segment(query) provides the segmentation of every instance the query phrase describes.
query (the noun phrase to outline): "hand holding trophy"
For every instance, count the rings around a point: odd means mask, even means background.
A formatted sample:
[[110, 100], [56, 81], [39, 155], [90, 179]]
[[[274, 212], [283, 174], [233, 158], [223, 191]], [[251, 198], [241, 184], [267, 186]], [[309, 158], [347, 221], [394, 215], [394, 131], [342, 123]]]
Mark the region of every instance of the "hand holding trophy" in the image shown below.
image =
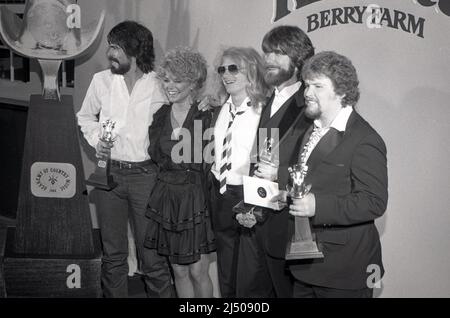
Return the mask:
[[107, 144], [109, 146], [99, 150], [97, 155], [98, 159], [95, 172], [90, 176], [86, 183], [95, 187], [106, 190], [111, 190], [117, 186], [117, 182], [114, 182], [113, 177], [110, 173], [110, 150], [116, 138], [113, 135], [113, 131], [116, 123], [110, 120], [106, 120], [106, 121], [102, 123], [102, 131], [100, 137], [100, 141]]
[[[308, 217], [301, 217], [295, 216], [295, 232], [290, 242], [288, 242], [286, 254], [286, 260], [300, 259], [323, 258], [323, 254], [318, 248], [317, 244], [313, 238]], [[293, 199], [300, 199], [306, 196], [310, 192], [311, 185], [306, 185], [304, 181], [308, 170], [307, 164], [296, 164], [288, 169], [290, 176], [289, 184], [286, 187], [289, 196]]]

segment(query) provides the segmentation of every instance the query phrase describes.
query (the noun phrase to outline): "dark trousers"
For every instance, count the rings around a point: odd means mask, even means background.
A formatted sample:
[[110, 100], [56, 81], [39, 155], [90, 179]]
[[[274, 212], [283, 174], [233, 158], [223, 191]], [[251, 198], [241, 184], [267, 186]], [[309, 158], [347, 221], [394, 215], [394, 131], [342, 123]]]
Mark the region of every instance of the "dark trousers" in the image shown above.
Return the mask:
[[212, 184], [211, 199], [212, 220], [213, 228], [216, 240], [217, 256], [218, 278], [221, 296], [225, 298], [236, 297], [236, 284], [237, 266], [239, 247], [239, 236], [240, 226], [235, 219], [232, 208], [243, 199], [243, 193], [242, 186], [227, 186], [227, 191], [223, 194], [219, 194], [219, 184], [215, 177], [211, 175]]
[[237, 281], [238, 297], [250, 297], [267, 298], [271, 297], [286, 298], [291, 298], [293, 290], [293, 279], [286, 265], [286, 261], [283, 259], [274, 258], [267, 253], [263, 241], [271, 238], [266, 223], [262, 224], [258, 223], [253, 228], [243, 230], [241, 234], [240, 241], [239, 264], [238, 263], [239, 272]]
[[297, 298], [373, 298], [373, 289], [367, 288], [362, 289], [358, 290], [353, 290], [337, 289], [318, 286], [312, 285], [302, 282], [295, 280], [294, 285], [294, 297]]
[[153, 163], [146, 166], [132, 169], [121, 169], [117, 167], [111, 167], [111, 173], [119, 186], [110, 191], [95, 189], [95, 199], [103, 247], [102, 270], [101, 278], [104, 297], [128, 297], [128, 239], [127, 235], [128, 218], [134, 231], [137, 252], [144, 278], [148, 294], [163, 297], [172, 297], [173, 293], [169, 266], [166, 258], [157, 254], [156, 250], [147, 249], [143, 246], [147, 225], [147, 219], [145, 215], [148, 199], [156, 180], [156, 167]]

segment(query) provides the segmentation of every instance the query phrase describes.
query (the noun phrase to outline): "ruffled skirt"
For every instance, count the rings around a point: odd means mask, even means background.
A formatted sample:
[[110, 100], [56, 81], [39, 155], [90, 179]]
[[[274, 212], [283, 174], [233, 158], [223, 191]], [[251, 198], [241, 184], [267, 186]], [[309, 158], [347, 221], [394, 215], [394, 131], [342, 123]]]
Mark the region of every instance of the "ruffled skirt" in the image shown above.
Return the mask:
[[201, 174], [183, 171], [177, 172], [161, 172], [157, 182], [150, 197], [146, 215], [149, 219], [144, 245], [148, 248], [157, 249], [159, 254], [167, 256], [172, 264], [190, 264], [199, 261], [201, 254], [207, 254], [215, 250], [215, 241], [211, 223], [211, 219], [201, 181]]

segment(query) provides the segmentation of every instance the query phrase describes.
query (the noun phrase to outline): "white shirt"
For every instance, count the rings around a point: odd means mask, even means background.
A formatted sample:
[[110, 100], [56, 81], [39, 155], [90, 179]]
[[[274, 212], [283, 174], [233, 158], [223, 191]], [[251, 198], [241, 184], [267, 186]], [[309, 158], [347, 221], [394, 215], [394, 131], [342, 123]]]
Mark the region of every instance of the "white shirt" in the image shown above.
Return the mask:
[[271, 107], [271, 112], [270, 117], [272, 117], [281, 107], [286, 101], [290, 98], [299, 90], [301, 86], [301, 82], [298, 81], [291, 85], [283, 88], [280, 92], [277, 87], [276, 89], [275, 87], [275, 94]]
[[345, 132], [346, 126], [349, 118], [354, 109], [350, 106], [341, 108], [341, 109], [337, 115], [330, 125], [330, 126], [322, 128], [319, 120], [314, 120], [314, 128], [312, 133], [302, 152], [301, 157], [301, 162], [305, 164], [308, 160], [312, 152], [321, 139], [329, 130], [332, 127], [341, 132]]
[[[242, 185], [243, 181], [241, 177], [249, 175], [252, 147], [254, 146], [262, 109], [246, 105], [250, 101], [247, 97], [235, 111], [246, 111], [242, 114], [236, 116], [231, 127], [232, 131], [231, 144], [231, 169], [227, 174], [227, 184], [234, 185]], [[222, 107], [216, 122], [214, 129], [215, 162], [211, 169], [217, 180], [219, 180], [220, 158], [223, 148], [223, 141], [226, 135], [228, 124], [231, 117], [230, 112], [230, 107], [236, 107], [232, 103], [231, 96]]]
[[148, 152], [149, 141], [148, 134], [148, 128], [152, 123], [153, 115], [167, 100], [155, 72], [145, 74], [137, 80], [130, 95], [123, 75], [114, 74], [109, 70], [105, 70], [94, 75], [80, 110], [77, 114], [78, 121], [85, 138], [91, 146], [96, 147], [101, 131], [101, 123], [108, 119], [116, 123], [112, 135], [117, 137], [111, 150], [111, 159], [138, 162], [150, 159]]

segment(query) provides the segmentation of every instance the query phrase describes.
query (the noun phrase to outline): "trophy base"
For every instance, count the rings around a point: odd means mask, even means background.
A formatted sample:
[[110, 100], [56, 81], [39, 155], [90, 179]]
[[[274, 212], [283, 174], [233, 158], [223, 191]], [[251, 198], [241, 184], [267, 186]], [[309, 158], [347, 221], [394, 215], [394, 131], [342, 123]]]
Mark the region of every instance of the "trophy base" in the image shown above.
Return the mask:
[[309, 240], [304, 241], [295, 241], [289, 242], [287, 246], [287, 250], [285, 258], [287, 260], [310, 259], [318, 258], [322, 258], [324, 257], [323, 253], [319, 250], [317, 245], [315, 241]]
[[16, 228], [8, 227], [6, 239], [3, 234], [5, 231], [0, 228], [0, 235], [3, 235], [0, 248], [5, 252], [0, 251], [2, 255], [0, 258], [0, 297], [17, 298], [52, 298], [56, 297], [63, 298], [97, 298], [101, 297], [101, 249], [100, 234], [99, 230], [92, 230], [93, 242], [93, 252], [84, 254], [50, 255], [14, 253], [14, 246], [16, 242], [15, 237]]
[[86, 179], [86, 184], [100, 189], [109, 191], [115, 188], [118, 184], [118, 183], [114, 181], [112, 176], [100, 176], [96, 174], [91, 174], [91, 175], [87, 181]]

